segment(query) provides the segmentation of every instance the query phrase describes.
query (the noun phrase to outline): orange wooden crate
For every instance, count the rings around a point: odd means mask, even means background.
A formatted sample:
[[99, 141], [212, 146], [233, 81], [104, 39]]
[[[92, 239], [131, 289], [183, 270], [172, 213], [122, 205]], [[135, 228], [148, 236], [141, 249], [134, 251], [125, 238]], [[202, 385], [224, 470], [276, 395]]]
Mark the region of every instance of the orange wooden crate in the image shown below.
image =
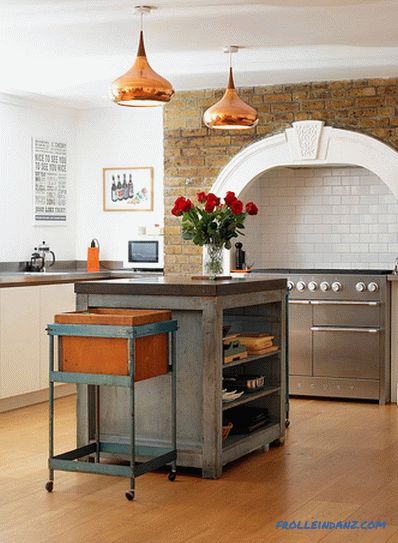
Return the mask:
[[[128, 375], [128, 341], [123, 338], [108, 338], [64, 336], [60, 338], [60, 360], [59, 365], [60, 371], [120, 375]], [[137, 326], [171, 319], [171, 312], [162, 310], [95, 308], [86, 311], [65, 313], [55, 315], [55, 322], [65, 324], [79, 324]], [[168, 341], [167, 334], [163, 333], [136, 339], [135, 344], [135, 382], [168, 373]]]

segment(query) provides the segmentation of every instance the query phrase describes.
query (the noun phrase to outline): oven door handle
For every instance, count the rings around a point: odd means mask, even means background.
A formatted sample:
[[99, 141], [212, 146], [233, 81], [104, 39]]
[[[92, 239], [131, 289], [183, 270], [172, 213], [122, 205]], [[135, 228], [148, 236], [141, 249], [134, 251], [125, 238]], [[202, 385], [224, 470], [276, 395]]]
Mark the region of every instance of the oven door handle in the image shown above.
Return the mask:
[[291, 304], [305, 305], [309, 305], [313, 303], [315, 303], [309, 300], [289, 300], [288, 303]]
[[322, 326], [323, 327], [316, 326], [312, 326], [310, 331], [317, 332], [342, 332], [375, 333], [379, 333], [381, 330], [381, 328], [373, 328], [351, 327], [344, 327]]
[[370, 306], [376, 306], [380, 305], [380, 302], [376, 301], [364, 302], [366, 301], [343, 301], [319, 300], [315, 300], [310, 302], [314, 305], [349, 305]]

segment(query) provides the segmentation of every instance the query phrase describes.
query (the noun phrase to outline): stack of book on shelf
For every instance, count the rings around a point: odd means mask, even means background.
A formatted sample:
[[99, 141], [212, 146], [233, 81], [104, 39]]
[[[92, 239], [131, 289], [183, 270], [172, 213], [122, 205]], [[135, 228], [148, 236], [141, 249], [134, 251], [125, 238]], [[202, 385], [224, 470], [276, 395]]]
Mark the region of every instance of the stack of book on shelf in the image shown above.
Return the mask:
[[246, 333], [242, 334], [239, 334], [238, 338], [241, 345], [246, 346], [247, 352], [251, 356], [262, 355], [270, 353], [277, 351], [279, 347], [276, 345], [274, 345], [274, 336], [270, 335], [266, 333]]

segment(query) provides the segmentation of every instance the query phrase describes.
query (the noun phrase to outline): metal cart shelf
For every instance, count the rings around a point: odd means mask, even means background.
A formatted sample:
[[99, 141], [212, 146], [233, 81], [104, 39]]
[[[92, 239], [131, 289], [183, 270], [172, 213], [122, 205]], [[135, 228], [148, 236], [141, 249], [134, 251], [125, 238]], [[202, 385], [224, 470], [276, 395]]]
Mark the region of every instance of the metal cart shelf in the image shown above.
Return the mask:
[[[135, 492], [135, 478], [150, 471], [171, 463], [171, 469], [168, 475], [169, 480], [174, 481], [176, 476], [176, 341], [177, 321], [171, 320], [136, 326], [120, 326], [77, 324], [49, 324], [47, 330], [49, 338], [49, 479], [45, 486], [47, 492], [53, 492], [54, 470], [90, 473], [130, 478], [130, 489], [124, 494], [129, 501], [133, 500]], [[171, 378], [171, 448], [151, 447], [140, 447], [135, 444], [135, 339], [167, 332], [169, 347], [169, 371]], [[95, 385], [95, 440], [81, 447], [59, 454], [54, 456], [54, 386], [56, 382]], [[92, 373], [65, 372], [54, 369], [54, 336], [73, 336], [107, 338], [125, 338], [128, 343], [128, 376]], [[100, 440], [100, 419], [99, 415], [100, 393], [99, 387], [104, 385], [129, 388], [129, 407], [130, 419], [128, 444], [105, 442]], [[101, 463], [101, 453], [124, 455], [128, 457], [129, 465]], [[138, 458], [150, 458], [138, 464], [136, 460]], [[89, 457], [87, 462], [78, 461], [85, 457]]]

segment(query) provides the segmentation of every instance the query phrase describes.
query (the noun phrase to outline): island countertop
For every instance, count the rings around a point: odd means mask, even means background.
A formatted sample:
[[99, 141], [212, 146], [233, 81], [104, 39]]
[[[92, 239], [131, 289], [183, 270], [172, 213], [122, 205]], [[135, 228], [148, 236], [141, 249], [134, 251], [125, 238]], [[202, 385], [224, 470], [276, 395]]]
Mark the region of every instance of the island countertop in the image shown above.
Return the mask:
[[162, 277], [149, 277], [125, 279], [119, 279], [100, 281], [93, 281], [75, 284], [75, 293], [80, 294], [138, 295], [180, 296], [222, 296], [240, 294], [279, 289], [285, 289], [287, 285], [287, 278], [269, 277], [236, 279], [214, 280], [216, 281], [193, 279], [188, 276], [164, 276]]

